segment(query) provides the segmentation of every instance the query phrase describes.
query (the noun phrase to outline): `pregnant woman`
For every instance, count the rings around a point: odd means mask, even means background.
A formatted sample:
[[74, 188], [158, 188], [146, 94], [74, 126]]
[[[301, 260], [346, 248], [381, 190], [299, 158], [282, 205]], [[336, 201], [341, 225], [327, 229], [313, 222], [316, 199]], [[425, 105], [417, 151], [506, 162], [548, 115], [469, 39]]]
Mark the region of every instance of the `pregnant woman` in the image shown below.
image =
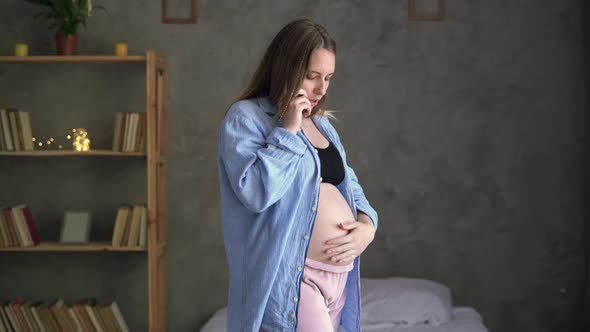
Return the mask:
[[323, 27], [309, 20], [298, 20], [288, 24], [276, 35], [267, 50], [248, 88], [226, 113], [219, 131], [218, 158], [224, 240], [229, 270], [228, 331], [270, 332], [279, 331], [336, 332], [341, 324], [345, 332], [360, 330], [359, 256], [373, 240], [377, 224], [377, 214], [368, 202], [353, 170], [347, 165], [344, 148], [325, 108], [327, 90], [335, 70], [336, 44]]

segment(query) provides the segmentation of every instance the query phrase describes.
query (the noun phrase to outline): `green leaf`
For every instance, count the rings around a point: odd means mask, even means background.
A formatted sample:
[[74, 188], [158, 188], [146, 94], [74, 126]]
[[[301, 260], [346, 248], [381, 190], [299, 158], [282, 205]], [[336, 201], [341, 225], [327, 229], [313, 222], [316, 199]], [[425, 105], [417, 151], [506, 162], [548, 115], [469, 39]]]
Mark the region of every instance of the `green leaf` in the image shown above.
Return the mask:
[[[33, 15], [34, 19], [40, 20], [49, 21], [51, 28], [66, 35], [71, 34], [75, 34], [80, 25], [86, 27], [86, 23], [89, 17], [88, 14], [89, 5], [88, 0], [23, 0], [30, 3], [47, 7], [45, 11]], [[96, 5], [91, 7], [104, 10], [108, 12], [104, 6]]]

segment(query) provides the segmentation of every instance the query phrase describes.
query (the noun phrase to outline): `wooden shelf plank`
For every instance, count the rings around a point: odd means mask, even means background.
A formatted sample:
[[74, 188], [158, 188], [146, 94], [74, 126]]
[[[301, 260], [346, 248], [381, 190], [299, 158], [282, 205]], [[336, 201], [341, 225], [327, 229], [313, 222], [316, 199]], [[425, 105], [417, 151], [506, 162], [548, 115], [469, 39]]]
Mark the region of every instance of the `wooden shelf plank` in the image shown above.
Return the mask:
[[33, 251], [37, 252], [48, 251], [68, 251], [75, 252], [98, 251], [107, 251], [130, 252], [144, 252], [148, 249], [144, 247], [114, 247], [109, 243], [91, 242], [93, 243], [74, 245], [62, 244], [54, 242], [42, 242], [40, 245], [27, 247], [0, 247], [0, 252], [4, 251], [19, 252], [29, 252]]
[[24, 64], [31, 63], [146, 63], [146, 55], [117, 56], [113, 55], [87, 55], [65, 56], [41, 55], [39, 56], [28, 56], [24, 57], [8, 56], [0, 56], [0, 64], [5, 63], [20, 63]]
[[55, 156], [104, 156], [127, 157], [144, 157], [147, 155], [143, 152], [117, 152], [109, 150], [92, 150], [85, 152], [81, 152], [70, 150], [39, 150], [37, 151], [0, 151], [0, 156], [30, 156], [34, 157]]

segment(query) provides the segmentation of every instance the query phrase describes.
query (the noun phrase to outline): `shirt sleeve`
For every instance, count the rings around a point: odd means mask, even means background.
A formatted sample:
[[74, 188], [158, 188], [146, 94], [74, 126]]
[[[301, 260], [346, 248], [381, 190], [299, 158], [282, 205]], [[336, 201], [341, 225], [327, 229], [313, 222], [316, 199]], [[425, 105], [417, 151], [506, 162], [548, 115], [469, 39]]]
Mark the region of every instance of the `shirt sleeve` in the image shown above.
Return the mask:
[[375, 209], [371, 206], [366, 197], [363, 190], [353, 169], [346, 164], [346, 171], [351, 181], [351, 185], [354, 199], [357, 210], [364, 213], [372, 219], [373, 223], [376, 231], [378, 227], [378, 215]]
[[238, 111], [233, 113], [231, 109], [222, 123], [220, 130], [218, 153], [229, 182], [234, 192], [243, 205], [251, 211], [258, 213], [263, 211], [278, 201], [286, 192], [292, 184], [304, 154], [307, 148], [304, 142], [298, 137], [282, 127], [275, 127], [267, 136], [261, 124], [257, 124], [254, 120]]

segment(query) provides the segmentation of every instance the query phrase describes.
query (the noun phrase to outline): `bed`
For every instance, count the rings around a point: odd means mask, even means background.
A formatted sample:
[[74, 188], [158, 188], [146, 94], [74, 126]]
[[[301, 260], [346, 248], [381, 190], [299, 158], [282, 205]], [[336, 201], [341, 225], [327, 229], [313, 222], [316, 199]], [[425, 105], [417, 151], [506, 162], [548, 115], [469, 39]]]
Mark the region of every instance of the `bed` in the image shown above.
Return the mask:
[[[379, 279], [361, 278], [362, 297], [361, 295], [362, 310], [361, 323], [363, 332], [489, 332], [483, 323], [482, 316], [472, 307], [456, 307], [452, 305], [452, 299], [450, 289], [442, 284], [426, 279], [405, 278], [397, 277]], [[227, 307], [216, 311], [200, 332], [226, 332]]]

